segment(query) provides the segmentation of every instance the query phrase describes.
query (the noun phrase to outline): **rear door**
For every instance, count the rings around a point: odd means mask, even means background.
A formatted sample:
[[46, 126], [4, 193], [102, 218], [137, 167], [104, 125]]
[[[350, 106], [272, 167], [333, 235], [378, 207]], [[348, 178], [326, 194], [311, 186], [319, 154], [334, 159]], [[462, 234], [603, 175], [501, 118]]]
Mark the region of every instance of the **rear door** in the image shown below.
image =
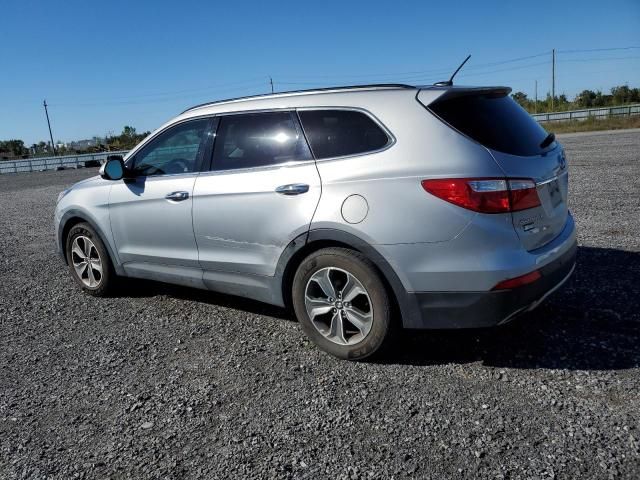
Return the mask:
[[[201, 266], [205, 270], [204, 281], [210, 288], [219, 290], [222, 282], [232, 278], [233, 274], [273, 276], [279, 258], [286, 246], [299, 235], [307, 231], [320, 197], [320, 177], [294, 113], [287, 110], [257, 113], [235, 114], [220, 116], [210, 171], [201, 173], [195, 182], [193, 210], [194, 228]], [[228, 272], [222, 276], [215, 272]]]
[[452, 91], [428, 106], [430, 110], [451, 126], [487, 148], [507, 177], [535, 180], [541, 206], [511, 213], [514, 227], [524, 247], [529, 250], [541, 247], [555, 238], [562, 230], [567, 220], [568, 173], [563, 149], [557, 142], [547, 140], [548, 133], [523, 109], [507, 95], [509, 89], [497, 89], [493, 91]]

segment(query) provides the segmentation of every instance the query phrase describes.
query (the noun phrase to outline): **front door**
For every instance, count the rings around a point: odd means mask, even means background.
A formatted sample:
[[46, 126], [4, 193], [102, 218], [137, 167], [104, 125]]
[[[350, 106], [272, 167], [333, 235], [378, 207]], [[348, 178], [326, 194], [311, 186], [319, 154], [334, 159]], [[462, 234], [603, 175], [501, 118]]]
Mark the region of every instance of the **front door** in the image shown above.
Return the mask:
[[185, 276], [201, 281], [201, 270], [198, 263], [198, 255], [192, 224], [193, 189], [200, 167], [206, 146], [211, 119], [202, 118], [179, 123], [159, 134], [127, 161], [127, 166], [135, 178], [120, 180], [112, 187], [109, 203], [111, 225], [119, 258], [129, 275], [153, 278], [158, 280], [175, 281], [174, 276]]

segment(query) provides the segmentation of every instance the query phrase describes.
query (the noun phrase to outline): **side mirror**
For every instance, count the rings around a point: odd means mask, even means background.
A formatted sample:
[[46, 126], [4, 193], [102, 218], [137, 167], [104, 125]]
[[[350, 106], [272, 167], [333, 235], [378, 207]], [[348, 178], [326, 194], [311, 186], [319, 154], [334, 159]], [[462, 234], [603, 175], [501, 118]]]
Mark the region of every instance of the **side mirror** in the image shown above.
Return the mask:
[[110, 180], [119, 180], [125, 177], [125, 168], [123, 158], [120, 156], [108, 156], [106, 162], [102, 166], [99, 171], [100, 176], [105, 179]]

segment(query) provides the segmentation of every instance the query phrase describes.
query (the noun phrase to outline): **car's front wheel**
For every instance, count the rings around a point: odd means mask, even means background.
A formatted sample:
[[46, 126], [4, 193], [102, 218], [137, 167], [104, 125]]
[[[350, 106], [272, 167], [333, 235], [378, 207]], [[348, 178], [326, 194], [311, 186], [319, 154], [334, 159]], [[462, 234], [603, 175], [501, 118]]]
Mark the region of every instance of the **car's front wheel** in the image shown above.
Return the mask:
[[66, 242], [66, 256], [70, 272], [76, 283], [86, 292], [94, 296], [106, 296], [113, 288], [116, 278], [112, 263], [104, 244], [93, 228], [88, 223], [80, 223], [75, 225], [68, 231]]
[[303, 260], [298, 269], [293, 280], [292, 299], [295, 312], [304, 331], [311, 340], [324, 350], [337, 357], [345, 359], [363, 359], [379, 352], [389, 338], [391, 330], [391, 310], [389, 296], [377, 270], [371, 261], [358, 252], [343, 248], [328, 248], [316, 251]]

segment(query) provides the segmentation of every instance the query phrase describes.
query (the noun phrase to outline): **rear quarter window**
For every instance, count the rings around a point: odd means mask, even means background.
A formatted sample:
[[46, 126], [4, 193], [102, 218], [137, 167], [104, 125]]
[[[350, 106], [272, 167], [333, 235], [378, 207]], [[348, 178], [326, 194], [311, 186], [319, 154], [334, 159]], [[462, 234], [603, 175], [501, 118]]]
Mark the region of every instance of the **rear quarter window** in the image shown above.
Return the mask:
[[548, 134], [527, 112], [507, 95], [465, 95], [437, 101], [429, 105], [429, 109], [449, 125], [467, 136], [490, 149], [510, 154], [522, 156], [531, 156], [538, 155], [555, 147], [555, 142], [543, 149], [539, 146]]
[[298, 112], [300, 117], [304, 131], [310, 144], [311, 149], [317, 159], [331, 158], [377, 151], [387, 146], [392, 141], [385, 131], [369, 116], [362, 112], [351, 110], [307, 110]]

